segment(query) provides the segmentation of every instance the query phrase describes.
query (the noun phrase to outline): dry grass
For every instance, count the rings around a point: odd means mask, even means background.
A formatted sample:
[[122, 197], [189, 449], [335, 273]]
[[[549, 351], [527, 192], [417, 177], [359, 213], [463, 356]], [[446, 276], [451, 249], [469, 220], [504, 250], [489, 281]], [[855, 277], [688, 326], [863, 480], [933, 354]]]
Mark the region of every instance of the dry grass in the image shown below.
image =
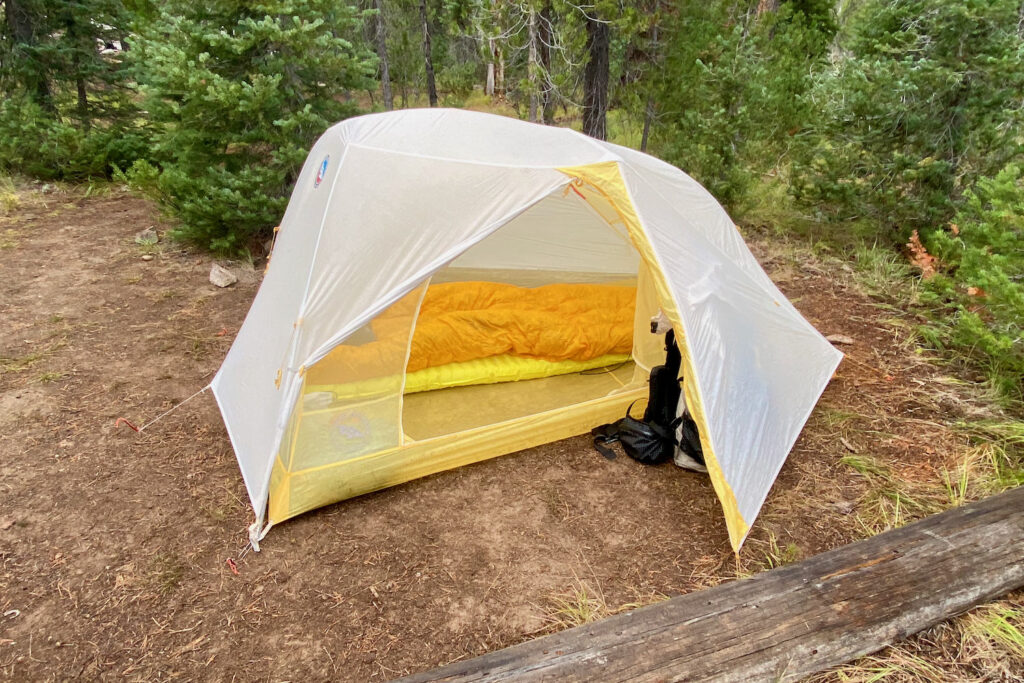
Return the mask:
[[915, 480], [899, 474], [888, 464], [879, 458], [866, 455], [851, 454], [843, 457], [841, 463], [856, 471], [868, 485], [858, 504], [857, 518], [868, 535], [873, 535], [972, 501], [994, 495], [1024, 483], [1024, 423], [1013, 421], [987, 421], [961, 424], [957, 430], [969, 440], [969, 445], [959, 451], [952, 465], [941, 468], [933, 479]]
[[0, 175], [0, 215], [7, 215], [15, 211], [21, 205], [21, 201], [17, 189], [13, 180], [5, 176]]
[[899, 644], [887, 648], [878, 653], [818, 675], [810, 679], [814, 683], [872, 683], [876, 681], [890, 681], [896, 683], [945, 683], [950, 681], [973, 682], [1001, 681], [1012, 682], [1024, 681], [1024, 594], [1017, 593], [1006, 600], [981, 607], [963, 616], [927, 630]]
[[215, 333], [197, 329], [182, 332], [182, 336], [186, 343], [186, 353], [194, 359], [199, 360], [209, 357], [214, 351], [224, 350], [228, 344], [224, 335], [219, 336]]
[[18, 230], [8, 228], [0, 232], [0, 249], [12, 249], [17, 247], [20, 242], [20, 234]]
[[[899, 357], [883, 356], [861, 339], [848, 349], [844, 367], [855, 366], [864, 395], [852, 403], [820, 405], [804, 439], [811, 438], [815, 448], [827, 450], [841, 443], [840, 467], [854, 471], [860, 480], [848, 519], [858, 527], [860, 535], [872, 535], [1024, 484], [1024, 423], [1004, 414], [984, 387], [947, 374], [949, 365], [921, 348], [918, 320], [905, 312], [920, 294], [900, 256], [887, 249], [859, 248], [851, 267], [840, 259], [816, 256], [802, 245], [773, 240], [767, 258], [773, 278], [798, 280], [806, 273], [808, 260], [828, 264], [837, 282], [845, 280], [849, 289], [872, 296], [884, 315], [860, 321], [884, 333], [886, 348], [899, 352]], [[1024, 681], [1024, 598], [1019, 594], [1007, 600], [979, 607], [961, 618], [939, 625], [888, 649], [817, 677], [815, 681]], [[764, 540], [750, 539], [743, 563], [737, 563], [737, 577], [789, 560], [773, 532]], [[801, 484], [807, 491], [807, 504], [820, 507], [831, 493], [830, 472], [807, 473]], [[931, 467], [914, 466], [923, 451]]]
[[594, 622], [618, 613], [627, 611], [666, 600], [667, 596], [658, 593], [640, 596], [635, 600], [615, 606], [610, 606], [600, 585], [596, 580], [588, 581], [575, 577], [570, 587], [563, 592], [550, 596], [548, 603], [544, 609], [544, 625], [542, 632], [555, 632]]
[[[964, 401], [962, 386], [955, 382], [941, 381], [925, 385], [916, 400], [936, 403], [956, 397], [966, 413], [980, 413], [984, 419], [964, 420], [953, 425], [951, 431], [959, 439], [950, 462], [923, 476], [914, 477], [898, 470], [899, 463], [868, 454], [848, 454], [840, 462], [858, 473], [866, 486], [856, 506], [856, 518], [866, 534], [872, 535], [1024, 484], [1024, 423], [1005, 417], [993, 417], [991, 412], [973, 407], [970, 394]], [[822, 674], [811, 680], [862, 683], [878, 681], [914, 682], [977, 681], [1024, 681], [1024, 596], [1018, 594], [1007, 600], [982, 606], [959, 618], [939, 625], [876, 654]], [[855, 421], [848, 413], [837, 411], [826, 419], [844, 433]]]
[[165, 595], [172, 593], [180, 585], [185, 573], [185, 566], [180, 558], [169, 552], [161, 552], [153, 556], [150, 575], [156, 589], [160, 594]]
[[68, 340], [66, 336], [62, 336], [32, 351], [19, 356], [0, 356], [0, 378], [9, 373], [19, 373], [30, 369], [35, 365], [68, 345]]

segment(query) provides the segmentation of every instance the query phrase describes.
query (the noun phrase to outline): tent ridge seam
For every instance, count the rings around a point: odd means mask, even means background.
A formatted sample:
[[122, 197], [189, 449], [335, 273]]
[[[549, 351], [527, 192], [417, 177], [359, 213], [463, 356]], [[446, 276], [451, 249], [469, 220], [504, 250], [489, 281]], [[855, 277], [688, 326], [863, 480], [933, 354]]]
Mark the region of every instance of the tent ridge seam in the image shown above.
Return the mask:
[[[355, 142], [348, 142], [346, 146], [405, 157], [425, 159], [478, 166], [521, 169], [552, 170], [557, 170], [565, 166], [561, 164], [513, 164], [464, 159], [427, 154], [406, 152], [398, 150]], [[619, 156], [614, 159], [605, 159], [589, 162], [585, 165], [596, 163], [606, 163], [610, 161], [620, 161]], [[613, 153], [605, 149], [606, 154]], [[588, 136], [583, 136], [591, 140]]]

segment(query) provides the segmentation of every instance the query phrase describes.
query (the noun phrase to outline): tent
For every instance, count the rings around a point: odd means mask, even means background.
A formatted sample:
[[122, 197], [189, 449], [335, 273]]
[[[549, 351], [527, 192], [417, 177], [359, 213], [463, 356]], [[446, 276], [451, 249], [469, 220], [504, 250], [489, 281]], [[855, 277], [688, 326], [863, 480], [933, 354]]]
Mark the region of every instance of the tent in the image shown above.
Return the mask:
[[566, 130], [471, 111], [434, 109], [398, 111], [352, 118], [332, 127], [315, 143], [295, 185], [261, 287], [212, 385], [258, 521], [249, 530], [255, 548], [271, 526], [312, 509], [437, 472], [579, 434], [620, 417], [634, 400], [646, 398], [649, 369], [664, 361], [663, 339], [650, 333], [651, 317], [667, 316], [680, 342], [685, 403], [696, 422], [713, 487], [722, 505], [732, 545], [738, 551], [808, 416], [842, 357], [803, 317], [763, 272], [725, 211], [703, 187], [678, 169], [645, 154]]

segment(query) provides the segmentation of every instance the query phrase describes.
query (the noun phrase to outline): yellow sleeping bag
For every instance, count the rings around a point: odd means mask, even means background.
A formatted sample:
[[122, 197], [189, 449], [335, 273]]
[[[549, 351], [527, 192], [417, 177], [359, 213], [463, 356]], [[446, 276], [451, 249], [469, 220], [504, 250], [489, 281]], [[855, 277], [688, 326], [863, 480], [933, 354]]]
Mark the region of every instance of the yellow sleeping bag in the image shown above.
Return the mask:
[[[306, 393], [325, 387], [383, 377], [401, 370], [408, 350], [406, 393], [413, 393], [419, 385], [429, 388], [549, 376], [622, 362], [632, 349], [633, 325], [636, 291], [635, 286], [583, 284], [557, 284], [531, 288], [488, 282], [459, 282], [431, 285], [423, 298], [410, 347], [407, 334], [416, 308], [405, 300], [379, 316], [370, 324], [375, 340], [361, 345], [341, 344], [307, 372]], [[476, 366], [461, 366], [472, 361], [503, 358], [508, 360]], [[418, 379], [420, 371], [447, 369]], [[595, 366], [590, 363], [607, 355], [612, 359]], [[558, 365], [565, 362], [585, 363], [585, 367], [576, 365]], [[521, 361], [543, 361], [539, 364], [523, 365]]]

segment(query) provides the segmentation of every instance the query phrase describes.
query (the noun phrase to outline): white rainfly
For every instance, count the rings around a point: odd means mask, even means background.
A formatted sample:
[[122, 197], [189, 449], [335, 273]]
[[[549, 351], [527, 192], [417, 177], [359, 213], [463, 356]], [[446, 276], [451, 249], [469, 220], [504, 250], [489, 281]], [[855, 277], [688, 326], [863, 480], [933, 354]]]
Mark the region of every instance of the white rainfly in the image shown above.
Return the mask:
[[[461, 110], [400, 110], [349, 119], [329, 129], [311, 149], [283, 218], [268, 271], [237, 338], [211, 384], [232, 442], [256, 517], [252, 538], [298, 511], [398, 481], [381, 475], [387, 463], [360, 452], [362, 467], [375, 468], [375, 481], [361, 489], [295, 504], [310, 487], [291, 490], [291, 512], [274, 514], [272, 477], [282, 481], [291, 475], [288, 432], [303, 398], [305, 372], [376, 317], [452, 265], [530, 269], [648, 273], [660, 309], [669, 317], [681, 345], [686, 403], [698, 426], [711, 478], [724, 510], [733, 546], [738, 550], [807, 418], [842, 357], [789, 302], [759, 266], [726, 212], [702, 186], [678, 169], [645, 154], [562, 129]], [[440, 458], [440, 444], [428, 449], [402, 431], [398, 412], [395, 442], [376, 449], [390, 458], [401, 451], [407, 479], [427, 471], [412, 461]], [[487, 431], [471, 432], [476, 460], [535, 444], [537, 439], [506, 438], [509, 429], [529, 430], [537, 415], [532, 423], [504, 422], [494, 427], [495, 447], [486, 450]], [[545, 418], [549, 427], [560, 413], [576, 421], [543, 434], [556, 439], [587, 430], [603, 420], [595, 413], [568, 407]], [[619, 401], [625, 405], [642, 386], [634, 386]], [[463, 462], [443, 459], [431, 472]], [[455, 437], [445, 448], [457, 452], [461, 441]], [[319, 455], [319, 468], [336, 456]], [[337, 461], [352, 460], [351, 454], [336, 453]], [[637, 307], [637, 319], [650, 313]]]

